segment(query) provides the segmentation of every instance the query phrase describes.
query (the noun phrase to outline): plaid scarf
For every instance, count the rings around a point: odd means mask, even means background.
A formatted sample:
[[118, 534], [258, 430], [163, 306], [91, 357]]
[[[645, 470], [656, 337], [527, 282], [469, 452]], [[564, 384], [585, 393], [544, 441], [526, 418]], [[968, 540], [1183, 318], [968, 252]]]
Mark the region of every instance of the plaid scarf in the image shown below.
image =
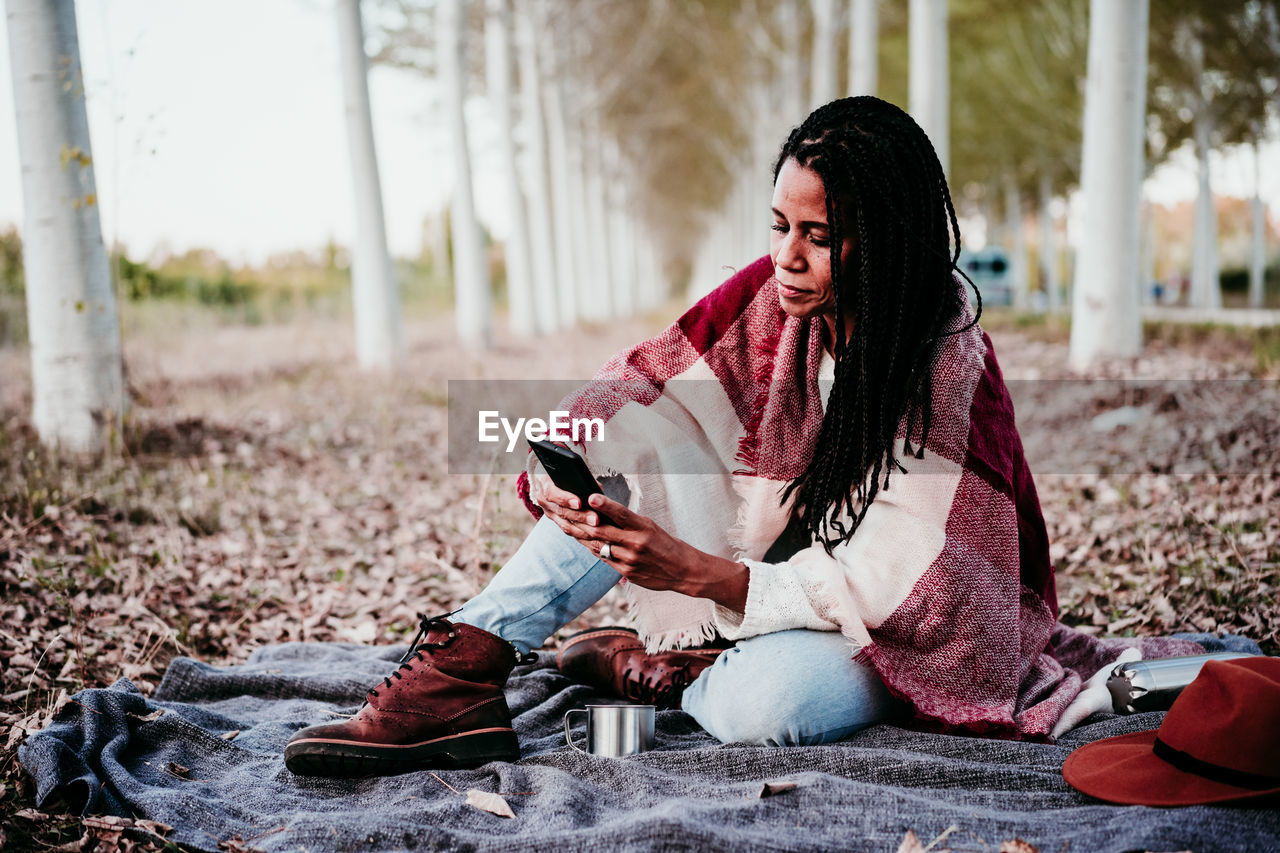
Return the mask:
[[[1096, 642], [1058, 624], [1055, 587], [1045, 524], [1014, 421], [1013, 407], [989, 338], [977, 326], [946, 338], [935, 366], [931, 426], [922, 459], [908, 456], [888, 488], [880, 491], [854, 535], [828, 555], [820, 543], [801, 550], [780, 565], [760, 561], [786, 528], [793, 506], [780, 501], [781, 489], [802, 473], [813, 454], [824, 411], [818, 372], [824, 355], [822, 320], [793, 318], [781, 310], [771, 263], [766, 256], [738, 273], [660, 334], [612, 357], [589, 383], [561, 404], [573, 417], [603, 418], [606, 438], [574, 445], [602, 481], [621, 474], [628, 486], [630, 507], [701, 550], [744, 562], [752, 571], [747, 606], [750, 635], [819, 624], [839, 629], [856, 647], [855, 658], [872, 665], [890, 690], [909, 704], [923, 727], [1012, 737], [1046, 738], [1094, 669], [1121, 649], [1099, 652]], [[714, 636], [717, 625], [743, 619], [706, 600], [626, 584], [632, 620], [651, 650], [694, 644]], [[1170, 640], [1155, 652], [1196, 653], [1200, 647]], [[531, 512], [541, 513], [528, 497], [528, 471], [517, 486]], [[910, 444], [922, 445], [918, 424]], [[905, 417], [895, 441], [906, 439]]]

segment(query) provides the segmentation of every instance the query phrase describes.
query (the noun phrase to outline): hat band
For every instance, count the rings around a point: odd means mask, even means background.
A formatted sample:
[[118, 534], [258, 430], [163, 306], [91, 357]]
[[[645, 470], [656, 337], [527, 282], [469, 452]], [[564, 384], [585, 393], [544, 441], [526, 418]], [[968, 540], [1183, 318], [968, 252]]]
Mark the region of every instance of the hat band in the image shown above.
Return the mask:
[[1180, 770], [1225, 784], [1252, 790], [1265, 790], [1280, 786], [1280, 776], [1267, 776], [1230, 768], [1204, 761], [1184, 751], [1171, 747], [1157, 736], [1153, 744], [1153, 751], [1155, 755]]

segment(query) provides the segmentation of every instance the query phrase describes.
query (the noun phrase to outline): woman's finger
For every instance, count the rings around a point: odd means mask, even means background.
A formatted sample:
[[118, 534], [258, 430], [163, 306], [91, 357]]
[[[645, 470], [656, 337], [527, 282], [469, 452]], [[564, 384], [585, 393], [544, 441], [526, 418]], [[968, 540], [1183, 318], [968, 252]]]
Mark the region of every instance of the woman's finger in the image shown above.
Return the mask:
[[[617, 542], [597, 541], [595, 551], [600, 558], [613, 565], [615, 569], [619, 569], [628, 564], [629, 560], [634, 556], [624, 544]], [[607, 545], [608, 551], [604, 551]]]
[[538, 497], [540, 502], [545, 500], [566, 508], [574, 510], [587, 510], [581, 506], [581, 500], [571, 492], [561, 489], [553, 484], [548, 478], [545, 483], [541, 484]]
[[581, 542], [594, 552], [598, 549], [598, 540], [596, 536], [596, 528], [583, 526], [561, 516], [547, 513], [563, 532]]
[[632, 512], [624, 505], [607, 497], [601, 493], [596, 493], [588, 497], [588, 505], [599, 512], [603, 518], [601, 524], [611, 524], [615, 527], [622, 528], [633, 528], [638, 526], [638, 521], [641, 517]]

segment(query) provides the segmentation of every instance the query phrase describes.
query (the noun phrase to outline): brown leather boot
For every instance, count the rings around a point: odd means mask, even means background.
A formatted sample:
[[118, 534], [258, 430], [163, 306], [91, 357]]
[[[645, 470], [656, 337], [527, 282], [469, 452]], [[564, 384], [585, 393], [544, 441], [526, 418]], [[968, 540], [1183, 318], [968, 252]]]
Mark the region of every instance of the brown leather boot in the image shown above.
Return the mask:
[[586, 630], [568, 639], [557, 658], [557, 666], [562, 673], [576, 681], [595, 687], [602, 693], [661, 708], [677, 708], [685, 688], [730, 644], [647, 654], [635, 630], [612, 627]]
[[444, 768], [475, 767], [493, 760], [516, 761], [520, 751], [502, 688], [520, 656], [513, 646], [496, 635], [469, 625], [451, 623], [443, 617], [421, 617], [420, 630], [398, 668], [367, 694], [366, 703], [350, 721], [308, 727], [293, 735], [285, 749], [286, 766], [295, 774], [346, 777], [397, 774], [427, 767]]

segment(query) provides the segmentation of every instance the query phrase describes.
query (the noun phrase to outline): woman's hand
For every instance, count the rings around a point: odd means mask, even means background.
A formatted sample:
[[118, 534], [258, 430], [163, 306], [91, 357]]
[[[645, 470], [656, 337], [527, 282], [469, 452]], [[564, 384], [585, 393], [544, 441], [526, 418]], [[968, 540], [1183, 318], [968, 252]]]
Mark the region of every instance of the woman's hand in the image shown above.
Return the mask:
[[586, 507], [582, 507], [580, 499], [572, 493], [557, 487], [549, 476], [538, 466], [531, 477], [531, 496], [535, 503], [566, 533], [580, 539], [594, 529], [596, 514]]
[[[651, 519], [633, 512], [602, 494], [594, 494], [589, 497], [589, 506], [580, 512], [560, 505], [561, 515], [554, 518], [564, 531], [575, 538], [630, 581], [642, 587], [658, 590], [671, 590], [695, 597], [708, 598], [735, 612], [742, 613], [746, 605], [748, 570], [744, 565], [703, 552], [669, 534]], [[577, 497], [561, 492], [575, 502]], [[607, 556], [601, 553], [606, 544], [608, 548]]]

